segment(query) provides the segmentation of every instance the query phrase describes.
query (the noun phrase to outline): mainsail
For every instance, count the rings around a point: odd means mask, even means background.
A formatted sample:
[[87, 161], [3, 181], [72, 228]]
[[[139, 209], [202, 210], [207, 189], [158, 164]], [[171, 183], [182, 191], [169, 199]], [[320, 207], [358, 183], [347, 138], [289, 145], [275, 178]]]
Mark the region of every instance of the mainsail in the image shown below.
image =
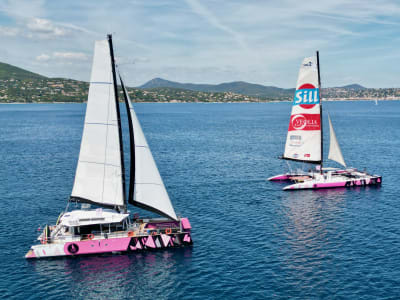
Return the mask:
[[[131, 142], [133, 138], [134, 133], [134, 148], [130, 150], [135, 154], [130, 158], [134, 160], [134, 164], [131, 164], [131, 173], [130, 171], [131, 181], [134, 177], [134, 197], [130, 196], [129, 199], [129, 203], [142, 208], [172, 219], [177, 220], [177, 217], [165, 187], [143, 132], [133, 107], [127, 91], [126, 90], [120, 74], [121, 85], [123, 89], [124, 95], [128, 105], [129, 112], [128, 112], [132, 126]], [[132, 184], [130, 190], [130, 195], [132, 195]]]
[[338, 142], [336, 136], [331, 120], [329, 114], [328, 115], [329, 124], [330, 130], [330, 146], [329, 150], [328, 159], [330, 159], [337, 162], [345, 167], [346, 167], [346, 165]]
[[319, 78], [318, 57], [313, 57], [305, 58], [302, 63], [300, 69], [294, 97], [284, 154], [282, 158], [292, 160], [320, 164], [322, 163], [321, 117], [320, 94]]
[[121, 150], [122, 143], [120, 131], [120, 126], [118, 104], [115, 92], [115, 72], [112, 52], [111, 35], [108, 40], [100, 41], [96, 41], [95, 46], [92, 70], [84, 126], [79, 157], [76, 172], [74, 184], [71, 196], [71, 201], [94, 203], [101, 206], [115, 208], [119, 209], [125, 206], [123, 161], [121, 158], [123, 154]]

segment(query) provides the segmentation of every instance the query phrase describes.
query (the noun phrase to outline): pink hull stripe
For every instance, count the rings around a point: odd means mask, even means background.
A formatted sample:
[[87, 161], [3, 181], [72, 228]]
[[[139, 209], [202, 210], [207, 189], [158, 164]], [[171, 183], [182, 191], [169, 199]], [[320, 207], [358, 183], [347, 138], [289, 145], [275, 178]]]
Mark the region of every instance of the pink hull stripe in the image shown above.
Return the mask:
[[152, 248], [156, 248], [156, 246], [154, 240], [152, 236], [149, 236], [147, 240], [145, 245], [148, 247]]
[[[374, 185], [375, 183], [368, 178], [368, 179], [349, 181], [334, 182], [328, 183], [317, 183], [308, 185], [302, 184], [295, 184], [291, 186], [288, 186], [287, 189], [314, 189], [325, 188], [346, 187], [357, 186]], [[380, 183], [381, 182], [381, 178], [377, 178], [376, 183]]]
[[183, 229], [188, 230], [190, 230], [192, 228], [190, 223], [188, 219], [189, 218], [181, 218], [181, 222]]
[[346, 183], [347, 182], [336, 182], [334, 183], [326, 183], [316, 184], [317, 189], [318, 188], [335, 187], [344, 187]]
[[27, 253], [25, 257], [26, 258], [36, 258], [36, 256], [34, 252], [35, 251], [29, 250], [31, 251]]
[[162, 234], [161, 236], [162, 242], [164, 247], [167, 247], [168, 246], [171, 239], [171, 237], [165, 234]]
[[292, 176], [288, 175], [284, 174], [285, 175], [279, 175], [272, 177], [267, 180], [271, 181], [274, 181], [289, 180], [289, 178]]
[[142, 249], [142, 246], [139, 240], [138, 240], [136, 244], [136, 248], [138, 249]]
[[66, 243], [64, 246], [64, 251], [66, 255], [77, 255], [84, 254], [101, 253], [117, 251], [126, 251], [130, 242], [131, 238], [116, 238], [101, 240], [83, 241]]
[[191, 241], [190, 236], [189, 234], [185, 234], [183, 241], [186, 242], [190, 242]]

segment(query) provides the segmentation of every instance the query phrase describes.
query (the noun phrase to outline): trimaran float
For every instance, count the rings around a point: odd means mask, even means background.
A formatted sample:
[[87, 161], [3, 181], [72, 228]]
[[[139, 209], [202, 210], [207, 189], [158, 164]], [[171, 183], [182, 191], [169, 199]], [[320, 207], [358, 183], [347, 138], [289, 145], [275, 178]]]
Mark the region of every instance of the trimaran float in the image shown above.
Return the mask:
[[[130, 147], [131, 155], [129, 192], [126, 198], [124, 157], [120, 114], [117, 85], [117, 72], [113, 54], [112, 36], [108, 35], [107, 40], [97, 41], [95, 47], [85, 120], [79, 156], [72, 193], [68, 203], [81, 204], [80, 209], [68, 210], [61, 214], [55, 225], [45, 227], [38, 238], [39, 244], [33, 245], [25, 257], [34, 258], [124, 252], [191, 245], [191, 226], [188, 219], [177, 217], [152, 155], [120, 75], [119, 76], [125, 101], [129, 125]], [[163, 218], [141, 218], [135, 213], [132, 217], [128, 210], [128, 203], [163, 216]]]
[[328, 118], [330, 130], [330, 145], [328, 159], [335, 161], [344, 166], [346, 169], [328, 168], [323, 168], [323, 142], [322, 119], [322, 106], [320, 100], [320, 87], [319, 54], [317, 50], [316, 56], [305, 58], [302, 63], [300, 69], [294, 98], [284, 153], [282, 159], [318, 165], [315, 170], [303, 171], [301, 170], [271, 177], [267, 180], [276, 181], [291, 181], [292, 184], [283, 188], [285, 190], [314, 189], [372, 185], [377, 185], [381, 184], [382, 180], [381, 176], [368, 174], [367, 172], [361, 171], [354, 168], [347, 168], [328, 113]]

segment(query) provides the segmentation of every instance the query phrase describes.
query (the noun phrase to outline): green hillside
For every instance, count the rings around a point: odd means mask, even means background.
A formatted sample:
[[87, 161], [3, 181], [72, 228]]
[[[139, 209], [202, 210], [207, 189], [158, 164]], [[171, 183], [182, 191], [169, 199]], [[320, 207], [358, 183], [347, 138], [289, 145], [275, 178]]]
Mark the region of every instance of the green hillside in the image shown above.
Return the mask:
[[12, 65], [0, 62], [0, 79], [8, 79], [13, 78], [17, 80], [36, 79], [45, 79], [46, 77], [26, 70], [13, 66]]
[[[132, 100], [136, 102], [252, 102], [293, 100], [294, 89], [286, 89], [243, 82], [232, 82], [215, 85], [195, 84], [184, 84], [165, 80], [157, 77], [139, 88], [127, 88]], [[89, 84], [83, 81], [61, 78], [50, 78], [4, 63], [0, 63], [0, 103], [13, 103], [17, 102], [26, 103], [59, 102], [83, 102], [87, 100]], [[346, 99], [400, 99], [400, 88], [378, 89], [365, 88], [356, 84], [342, 87], [325, 88], [321, 91], [324, 98], [341, 100]]]

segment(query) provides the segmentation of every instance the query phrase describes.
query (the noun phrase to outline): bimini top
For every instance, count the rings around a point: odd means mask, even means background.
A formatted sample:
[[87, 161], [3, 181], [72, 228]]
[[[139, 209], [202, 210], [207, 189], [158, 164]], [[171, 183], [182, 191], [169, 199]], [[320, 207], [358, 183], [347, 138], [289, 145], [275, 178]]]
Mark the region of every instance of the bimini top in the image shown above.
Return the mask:
[[73, 226], [81, 226], [97, 224], [101, 224], [120, 223], [130, 215], [128, 214], [122, 214], [110, 209], [104, 209], [100, 208], [95, 210], [76, 210], [66, 213], [61, 217], [60, 222], [62, 225], [70, 227]]

